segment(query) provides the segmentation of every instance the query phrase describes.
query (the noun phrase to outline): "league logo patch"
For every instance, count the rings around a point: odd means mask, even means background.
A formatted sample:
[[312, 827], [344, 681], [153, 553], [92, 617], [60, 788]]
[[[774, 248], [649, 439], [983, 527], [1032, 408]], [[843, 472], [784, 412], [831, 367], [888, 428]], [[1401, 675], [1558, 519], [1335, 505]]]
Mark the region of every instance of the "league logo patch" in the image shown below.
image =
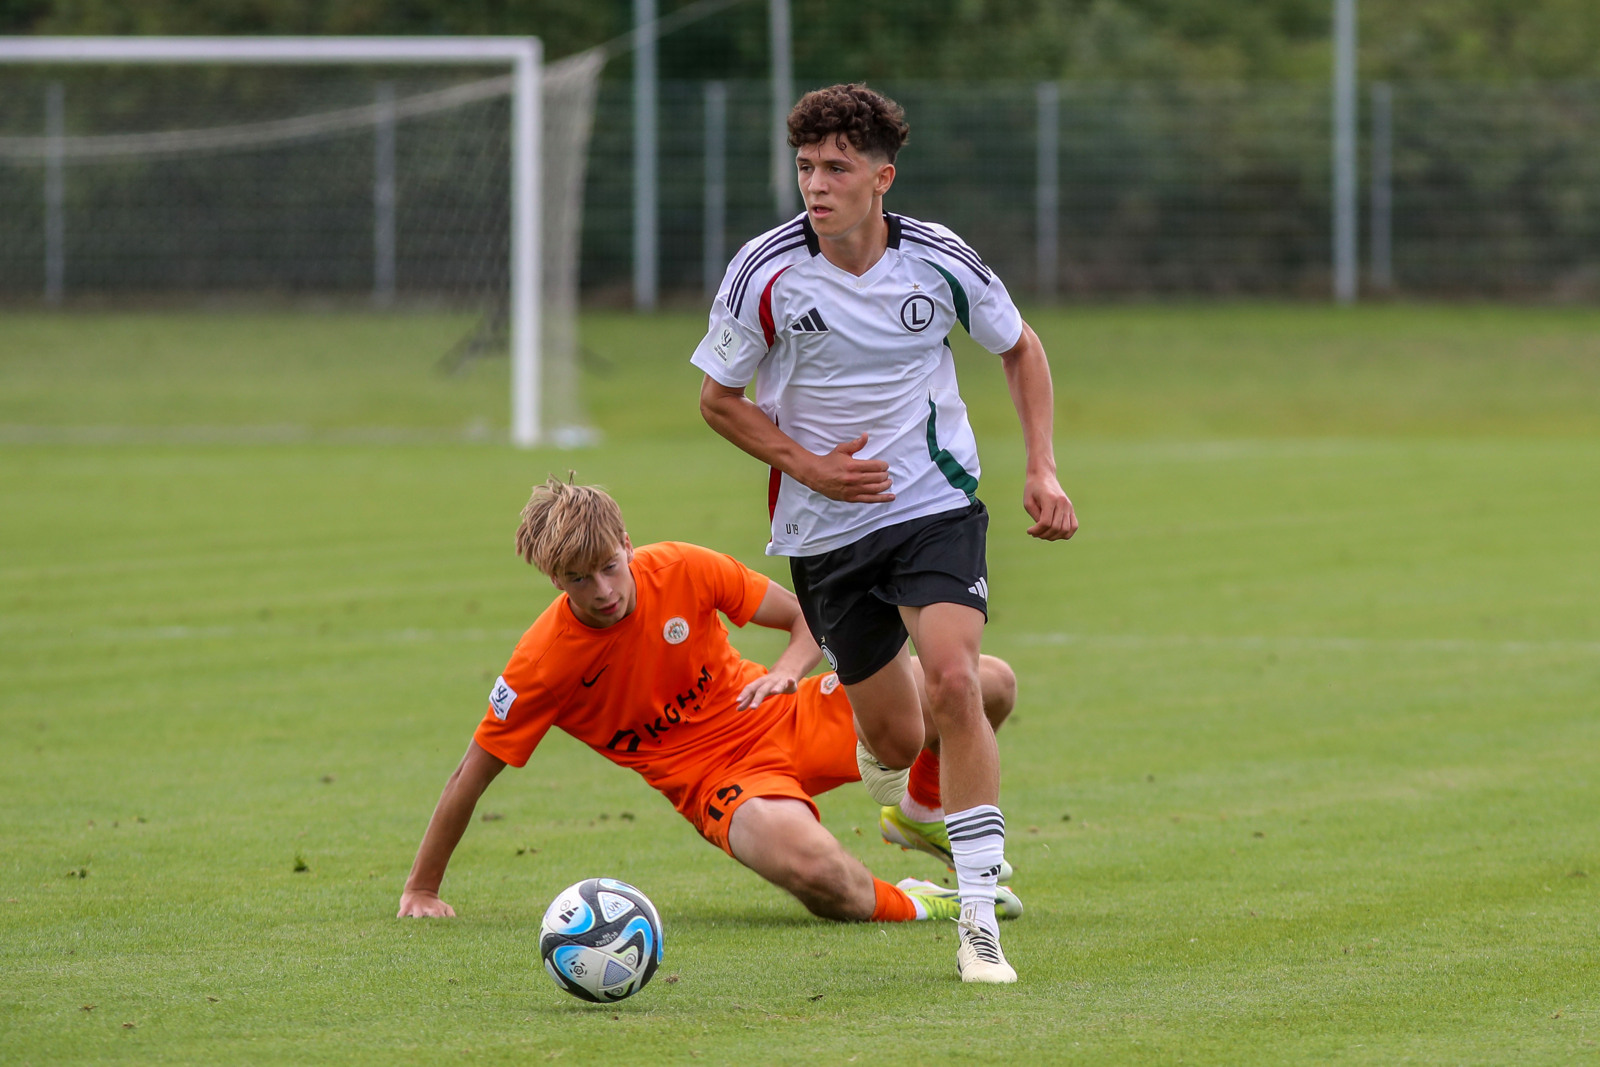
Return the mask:
[[729, 359], [736, 341], [736, 336], [731, 326], [724, 324], [718, 334], [717, 339], [712, 346], [715, 353], [725, 364]]
[[686, 640], [690, 632], [690, 626], [684, 618], [676, 616], [668, 620], [663, 628], [663, 637], [670, 644], [677, 645]]
[[490, 695], [489, 701], [496, 717], [500, 721], [505, 721], [518, 695], [505, 681], [504, 676], [498, 677]]
[[840, 683], [837, 673], [831, 673], [823, 677], [820, 684], [820, 691], [822, 695], [829, 695], [837, 689]]

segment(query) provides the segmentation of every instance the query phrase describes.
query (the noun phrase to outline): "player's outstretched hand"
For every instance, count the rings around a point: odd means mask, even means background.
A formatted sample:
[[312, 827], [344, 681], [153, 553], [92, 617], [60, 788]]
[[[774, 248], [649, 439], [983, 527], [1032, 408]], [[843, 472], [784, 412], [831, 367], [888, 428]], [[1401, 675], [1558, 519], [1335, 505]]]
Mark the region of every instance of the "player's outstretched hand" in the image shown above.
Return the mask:
[[770, 696], [781, 694], [791, 694], [797, 691], [798, 680], [791, 676], [779, 673], [769, 673], [748, 684], [741, 692], [736, 705], [738, 710], [745, 710], [757, 706]]
[[438, 897], [437, 893], [431, 892], [409, 890], [403, 892], [397, 918], [416, 917], [456, 917], [452, 907]]
[[1047, 541], [1070, 539], [1079, 527], [1072, 503], [1054, 476], [1046, 475], [1029, 475], [1026, 480], [1024, 494], [1024, 508], [1035, 523], [1026, 532], [1030, 535]]
[[804, 481], [813, 490], [831, 499], [847, 502], [875, 503], [893, 501], [888, 463], [882, 460], [858, 460], [853, 457], [867, 444], [868, 435], [864, 433], [853, 440], [839, 444], [829, 453], [819, 456]]

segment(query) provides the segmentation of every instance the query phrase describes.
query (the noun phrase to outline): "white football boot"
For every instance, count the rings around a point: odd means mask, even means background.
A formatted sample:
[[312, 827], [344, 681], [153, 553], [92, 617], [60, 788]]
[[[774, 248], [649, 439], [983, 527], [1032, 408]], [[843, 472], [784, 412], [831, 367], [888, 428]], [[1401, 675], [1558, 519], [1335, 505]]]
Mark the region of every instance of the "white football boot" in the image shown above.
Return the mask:
[[1015, 983], [1018, 979], [1017, 973], [1005, 959], [997, 937], [977, 922], [970, 907], [964, 908], [958, 921], [959, 937], [957, 956], [958, 970], [962, 981], [995, 984]]

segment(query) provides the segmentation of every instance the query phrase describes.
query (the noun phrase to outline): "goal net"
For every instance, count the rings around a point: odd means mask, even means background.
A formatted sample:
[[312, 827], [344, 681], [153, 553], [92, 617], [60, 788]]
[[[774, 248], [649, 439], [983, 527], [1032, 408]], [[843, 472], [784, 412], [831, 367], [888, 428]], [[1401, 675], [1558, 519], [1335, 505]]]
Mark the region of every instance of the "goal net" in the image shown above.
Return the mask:
[[[449, 39], [427, 39], [434, 58], [376, 54], [366, 61], [277, 55], [271, 60], [20, 61], [0, 62], [0, 298], [11, 304], [95, 302], [137, 306], [228, 302], [274, 308], [371, 307], [451, 316], [453, 339], [429, 354], [441, 374], [462, 373], [482, 358], [505, 358], [524, 328], [533, 376], [519, 384], [514, 362], [512, 435], [523, 443], [582, 444], [591, 437], [578, 391], [576, 307], [584, 173], [602, 53], [587, 52], [538, 69], [537, 125], [518, 125], [517, 69], [500, 57], [445, 56]], [[524, 269], [539, 278], [531, 308], [518, 304], [517, 129], [542, 129], [522, 159], [536, 168], [537, 214], [523, 229]]]

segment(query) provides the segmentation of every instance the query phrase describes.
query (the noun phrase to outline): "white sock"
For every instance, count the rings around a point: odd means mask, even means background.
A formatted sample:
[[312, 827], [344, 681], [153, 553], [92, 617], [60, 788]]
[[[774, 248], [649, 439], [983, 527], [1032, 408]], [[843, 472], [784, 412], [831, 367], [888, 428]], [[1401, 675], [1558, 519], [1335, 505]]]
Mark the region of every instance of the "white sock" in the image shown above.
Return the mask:
[[928, 823], [941, 821], [946, 817], [943, 807], [928, 807], [917, 802], [908, 791], [902, 797], [899, 803], [899, 807], [902, 813], [915, 822]]
[[947, 813], [945, 822], [956, 869], [959, 893], [964, 917], [971, 908], [974, 920], [998, 936], [998, 927], [994, 908], [1000, 865], [1004, 857], [1004, 817], [996, 805], [979, 805], [962, 811]]

